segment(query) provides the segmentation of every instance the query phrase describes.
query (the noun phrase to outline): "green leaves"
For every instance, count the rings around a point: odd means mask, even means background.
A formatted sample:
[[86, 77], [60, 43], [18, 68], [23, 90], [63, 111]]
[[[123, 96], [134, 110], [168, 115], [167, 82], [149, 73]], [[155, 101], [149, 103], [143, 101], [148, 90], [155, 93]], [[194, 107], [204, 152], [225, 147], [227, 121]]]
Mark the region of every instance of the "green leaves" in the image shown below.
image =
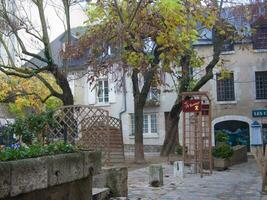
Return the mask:
[[39, 137], [42, 138], [45, 136], [46, 127], [49, 126], [54, 127], [56, 126], [56, 122], [52, 116], [52, 112], [48, 112], [48, 113], [35, 114], [31, 114], [27, 116], [24, 118], [20, 117], [16, 118], [15, 122], [12, 124], [8, 124], [8, 125], [4, 130], [4, 134], [8, 136], [13, 135], [14, 135], [18, 138], [22, 138], [22, 141], [27, 144], [32, 144], [33, 141]]
[[233, 154], [233, 150], [230, 145], [226, 144], [222, 144], [222, 145], [217, 146], [213, 149], [213, 153], [212, 153], [214, 157], [218, 158], [222, 158], [225, 159], [230, 158]]
[[106, 16], [106, 14], [104, 8], [102, 6], [98, 6], [98, 4], [96, 3], [89, 3], [88, 6], [87, 14], [89, 18], [88, 19], [85, 23], [91, 25], [89, 24], [101, 23], [101, 21], [103, 21]]
[[[217, 18], [216, 11], [212, 5], [214, 5], [212, 1], [190, 0], [185, 1], [179, 0], [145, 1], [139, 1], [118, 0], [117, 2], [105, 0], [101, 0], [96, 3], [92, 4], [87, 13], [91, 23], [86, 34], [86, 38], [83, 44], [87, 44], [92, 53], [90, 60], [91, 65], [99, 75], [101, 70], [104, 71], [114, 70], [121, 71], [122, 69], [108, 67], [119, 62], [124, 64], [116, 65], [131, 73], [133, 68], [143, 73], [150, 69], [152, 64], [155, 69], [156, 76], [163, 72], [176, 73], [181, 64], [181, 58], [190, 53], [192, 67], [199, 67], [203, 66], [204, 60], [194, 54], [193, 43], [199, 39], [199, 35], [200, 29], [212, 29]], [[106, 49], [102, 47], [108, 45], [117, 47], [119, 53], [115, 59], [100, 59], [100, 55], [104, 54]], [[154, 45], [153, 52], [146, 52], [146, 46], [150, 44], [144, 41], [149, 39]]]
[[58, 143], [55, 143], [43, 146], [39, 144], [34, 144], [27, 148], [25, 147], [21, 147], [16, 149], [10, 148], [6, 148], [0, 151], [0, 161], [6, 161], [22, 159], [38, 157], [42, 156], [59, 154], [64, 153], [71, 153], [76, 152], [79, 150], [77, 148], [70, 144], [66, 144], [61, 142], [56, 142]]

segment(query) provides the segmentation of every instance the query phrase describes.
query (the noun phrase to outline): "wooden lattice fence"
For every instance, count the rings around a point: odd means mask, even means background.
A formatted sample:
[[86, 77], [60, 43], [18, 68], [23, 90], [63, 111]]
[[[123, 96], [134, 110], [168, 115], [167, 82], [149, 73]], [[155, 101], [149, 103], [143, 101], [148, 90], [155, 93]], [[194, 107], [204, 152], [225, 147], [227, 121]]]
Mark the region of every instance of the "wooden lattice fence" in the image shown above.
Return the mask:
[[[49, 135], [48, 137], [50, 141], [63, 140], [69, 143], [81, 146], [83, 149], [94, 150], [98, 150], [102, 151], [102, 155], [104, 164], [111, 164], [111, 160], [113, 155], [113, 142], [114, 138], [118, 137], [119, 138], [116, 142], [116, 150], [122, 154], [122, 161], [124, 161], [124, 155], [122, 135], [121, 128], [121, 124], [120, 120], [109, 116], [108, 111], [94, 107], [79, 105], [73, 106], [66, 106], [56, 109], [53, 116], [56, 122], [56, 126], [54, 128], [50, 127], [49, 130]], [[114, 130], [118, 130], [115, 133]]]

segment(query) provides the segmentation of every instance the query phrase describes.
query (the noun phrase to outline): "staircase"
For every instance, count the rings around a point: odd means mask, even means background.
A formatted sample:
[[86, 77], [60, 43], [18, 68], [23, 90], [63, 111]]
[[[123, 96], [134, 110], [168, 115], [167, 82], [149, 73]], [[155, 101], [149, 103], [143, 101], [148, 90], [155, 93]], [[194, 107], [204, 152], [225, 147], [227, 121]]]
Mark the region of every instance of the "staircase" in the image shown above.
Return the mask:
[[122, 163], [124, 163], [125, 160], [124, 153], [123, 141], [121, 129], [114, 127], [110, 127], [110, 160], [110, 164], [114, 165]]

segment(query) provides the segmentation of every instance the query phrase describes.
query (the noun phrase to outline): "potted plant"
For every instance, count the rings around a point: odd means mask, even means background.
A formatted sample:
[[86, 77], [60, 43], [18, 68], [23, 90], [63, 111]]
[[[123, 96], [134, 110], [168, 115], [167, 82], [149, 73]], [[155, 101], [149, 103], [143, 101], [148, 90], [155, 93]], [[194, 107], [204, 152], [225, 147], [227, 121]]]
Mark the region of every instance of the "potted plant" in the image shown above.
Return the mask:
[[233, 150], [230, 145], [226, 144], [222, 144], [217, 146], [213, 149], [214, 165], [214, 168], [218, 170], [223, 170], [227, 169], [230, 165], [230, 161], [229, 159], [233, 154]]
[[215, 140], [216, 138], [216, 146], [223, 144], [226, 144], [228, 142], [229, 138], [227, 134], [223, 131], [221, 130], [217, 130], [215, 136], [216, 134]]
[[182, 156], [183, 152], [183, 148], [179, 143], [177, 146], [176, 144], [175, 151], [176, 155], [181, 156]]

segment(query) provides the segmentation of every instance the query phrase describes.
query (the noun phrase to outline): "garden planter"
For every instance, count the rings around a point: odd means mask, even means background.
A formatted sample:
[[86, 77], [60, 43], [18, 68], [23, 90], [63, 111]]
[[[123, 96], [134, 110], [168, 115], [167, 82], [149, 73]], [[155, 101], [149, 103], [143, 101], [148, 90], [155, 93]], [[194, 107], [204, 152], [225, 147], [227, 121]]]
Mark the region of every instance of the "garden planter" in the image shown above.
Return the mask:
[[218, 158], [214, 158], [214, 169], [219, 170], [217, 171], [222, 171], [227, 169], [230, 165], [230, 163], [229, 159]]
[[245, 145], [238, 145], [233, 147], [233, 155], [229, 158], [230, 162], [231, 167], [233, 165], [234, 165], [247, 162], [248, 159], [247, 154], [247, 146]]
[[0, 199], [9, 200], [35, 200], [33, 199], [44, 200], [48, 199], [55, 200], [73, 200], [71, 199], [83, 200], [92, 198], [92, 176], [100, 171], [101, 167], [101, 152], [85, 151], [77, 153], [62, 154], [49, 156], [4, 162], [0, 162]]

